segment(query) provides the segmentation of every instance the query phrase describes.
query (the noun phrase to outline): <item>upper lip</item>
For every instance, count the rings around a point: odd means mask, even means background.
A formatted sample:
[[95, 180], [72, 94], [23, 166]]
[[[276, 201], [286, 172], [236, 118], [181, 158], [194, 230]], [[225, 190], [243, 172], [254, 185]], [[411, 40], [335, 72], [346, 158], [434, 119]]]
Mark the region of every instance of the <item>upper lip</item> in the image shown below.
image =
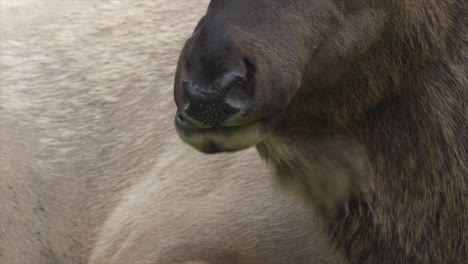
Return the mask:
[[206, 125], [191, 117], [184, 114], [179, 111], [177, 111], [176, 117], [176, 121], [184, 123], [189, 126], [193, 129], [206, 130], [210, 129], [211, 130], [227, 128], [231, 128], [238, 127], [258, 122], [259, 121], [265, 121], [266, 119], [259, 116], [253, 116], [253, 115], [249, 118], [236, 119], [228, 120], [224, 122], [218, 126], [213, 127], [213, 126]]
[[264, 124], [268, 123], [266, 119], [259, 119], [248, 122], [238, 124], [234, 125], [227, 125], [212, 127], [204, 125], [197, 121], [190, 118], [183, 114], [178, 111], [176, 115], [176, 125], [181, 129], [187, 133], [193, 132], [191, 133], [210, 132], [224, 132], [227, 130], [234, 129], [234, 130], [238, 129], [242, 129], [242, 128], [259, 122], [263, 122]]

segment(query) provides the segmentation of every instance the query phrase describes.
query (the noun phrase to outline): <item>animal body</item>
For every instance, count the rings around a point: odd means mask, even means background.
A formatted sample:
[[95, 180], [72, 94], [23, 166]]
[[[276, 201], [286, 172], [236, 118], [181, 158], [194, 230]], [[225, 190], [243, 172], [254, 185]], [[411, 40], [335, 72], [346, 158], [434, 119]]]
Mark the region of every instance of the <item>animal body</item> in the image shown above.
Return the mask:
[[351, 263], [464, 263], [468, 256], [468, 102], [468, 2], [445, 0], [361, 0], [339, 1], [309, 0], [290, 1], [286, 0], [212, 0], [207, 12], [199, 22], [180, 55], [175, 83], [175, 98], [178, 108], [175, 121], [178, 132], [184, 141], [205, 153], [236, 151], [256, 145], [261, 156], [272, 164], [284, 185], [298, 187], [303, 197], [312, 202], [329, 228], [329, 237]]
[[206, 2], [193, 0], [109, 1], [31, 1], [7, 2], [1, 1], [0, 85], [0, 264], [97, 264], [266, 263], [335, 263], [339, 260], [330, 248], [319, 221], [311, 221], [312, 211], [296, 201], [295, 197], [280, 194], [268, 177], [269, 171], [251, 150], [234, 156], [205, 157], [180, 142], [173, 127], [172, 77], [177, 56], [190, 29], [206, 7]]

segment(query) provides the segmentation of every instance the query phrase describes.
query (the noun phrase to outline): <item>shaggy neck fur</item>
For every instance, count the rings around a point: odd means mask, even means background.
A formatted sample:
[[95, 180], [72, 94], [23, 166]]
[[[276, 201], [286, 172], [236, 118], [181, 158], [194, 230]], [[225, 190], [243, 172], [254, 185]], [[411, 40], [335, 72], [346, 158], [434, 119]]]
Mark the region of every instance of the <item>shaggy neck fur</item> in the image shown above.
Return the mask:
[[261, 155], [274, 164], [281, 179], [295, 182], [328, 220], [338, 248], [342, 249], [353, 263], [463, 263], [468, 255], [468, 216], [465, 211], [468, 206], [468, 46], [468, 3], [464, 1], [421, 1], [405, 1], [405, 7], [392, 8], [401, 11], [391, 14], [392, 19], [383, 33], [381, 40], [363, 54], [357, 55], [343, 65], [349, 68], [335, 87], [315, 89], [313, 81], [306, 83], [291, 104], [298, 107], [288, 109], [284, 124], [272, 136], [257, 147]]

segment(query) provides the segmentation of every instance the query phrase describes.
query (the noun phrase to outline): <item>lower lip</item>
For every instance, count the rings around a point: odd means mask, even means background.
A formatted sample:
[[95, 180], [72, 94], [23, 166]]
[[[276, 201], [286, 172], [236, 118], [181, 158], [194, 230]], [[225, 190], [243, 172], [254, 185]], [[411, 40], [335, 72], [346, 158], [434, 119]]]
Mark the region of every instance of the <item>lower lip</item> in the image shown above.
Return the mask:
[[229, 152], [241, 150], [255, 145], [264, 139], [268, 134], [266, 122], [262, 120], [242, 125], [237, 126], [210, 128], [196, 128], [187, 123], [177, 114], [175, 121], [176, 128], [179, 135], [183, 141], [200, 151], [208, 154], [222, 152]]

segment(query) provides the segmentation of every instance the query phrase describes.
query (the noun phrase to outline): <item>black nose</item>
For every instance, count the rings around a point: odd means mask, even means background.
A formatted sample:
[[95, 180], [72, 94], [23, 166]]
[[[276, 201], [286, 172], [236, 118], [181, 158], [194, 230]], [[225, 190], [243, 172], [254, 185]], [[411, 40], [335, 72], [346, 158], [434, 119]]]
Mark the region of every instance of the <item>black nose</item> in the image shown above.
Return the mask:
[[228, 72], [221, 78], [217, 80], [212, 84], [207, 87], [201, 87], [191, 81], [185, 80], [183, 82], [183, 88], [184, 94], [190, 102], [195, 103], [199, 103], [209, 101], [215, 101], [224, 100], [228, 92], [235, 87], [239, 88], [246, 82], [246, 77], [238, 73], [232, 72]]
[[213, 81], [203, 82], [198, 83], [191, 80], [184, 80], [182, 83], [184, 97], [186, 104], [184, 114], [187, 118], [192, 119], [192, 124], [201, 127], [215, 127], [221, 125], [227, 120], [245, 110], [250, 102], [249, 98], [252, 98], [251, 89], [251, 75], [250, 70], [247, 65], [243, 65], [244, 68], [228, 71]]

